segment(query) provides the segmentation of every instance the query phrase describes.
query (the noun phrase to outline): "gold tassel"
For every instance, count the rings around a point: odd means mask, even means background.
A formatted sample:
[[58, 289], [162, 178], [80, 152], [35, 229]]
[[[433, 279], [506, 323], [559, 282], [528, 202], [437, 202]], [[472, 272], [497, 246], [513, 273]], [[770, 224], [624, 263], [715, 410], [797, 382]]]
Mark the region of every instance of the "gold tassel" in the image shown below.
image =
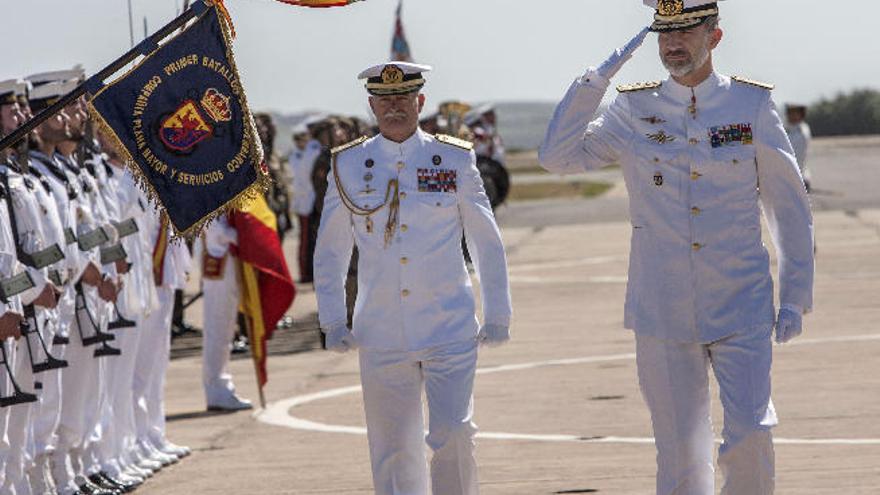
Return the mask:
[[393, 192], [391, 196], [391, 201], [389, 207], [389, 214], [385, 229], [385, 247], [387, 248], [393, 239], [396, 231], [399, 217], [399, 184], [396, 179], [392, 179], [389, 183], [389, 189], [393, 188]]

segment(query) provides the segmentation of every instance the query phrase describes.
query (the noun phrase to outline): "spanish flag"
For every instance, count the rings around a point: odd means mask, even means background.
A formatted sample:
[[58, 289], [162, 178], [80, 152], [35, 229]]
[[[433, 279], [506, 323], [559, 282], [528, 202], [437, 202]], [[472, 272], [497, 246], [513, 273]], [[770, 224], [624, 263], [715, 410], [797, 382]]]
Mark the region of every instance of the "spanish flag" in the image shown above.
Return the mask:
[[263, 196], [259, 195], [254, 201], [247, 203], [245, 207], [231, 212], [230, 223], [237, 231], [238, 243], [233, 253], [236, 257], [240, 272], [241, 290], [241, 306], [247, 325], [252, 352], [262, 397], [262, 388], [268, 380], [266, 368], [267, 344], [278, 322], [292, 304], [295, 294], [295, 287], [288, 268], [277, 231], [276, 217], [270, 209]]
[[360, 0], [278, 0], [284, 3], [292, 5], [314, 8], [337, 7], [342, 6], [346, 6], [357, 1], [362, 1]]

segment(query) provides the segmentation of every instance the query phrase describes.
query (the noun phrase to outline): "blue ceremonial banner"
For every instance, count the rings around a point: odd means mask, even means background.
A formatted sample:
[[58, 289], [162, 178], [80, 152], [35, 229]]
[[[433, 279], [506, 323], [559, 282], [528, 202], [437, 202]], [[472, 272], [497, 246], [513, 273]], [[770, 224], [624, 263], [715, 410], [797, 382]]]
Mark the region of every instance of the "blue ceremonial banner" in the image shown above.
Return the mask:
[[209, 6], [197, 1], [193, 7], [202, 10], [197, 19], [182, 32], [159, 47], [147, 39], [142, 48], [144, 58], [130, 71], [106, 85], [101, 81], [90, 82], [90, 110], [100, 130], [110, 136], [152, 200], [157, 201], [167, 216], [177, 236], [194, 237], [208, 221], [231, 208], [241, 206], [250, 198], [261, 193], [270, 178], [262, 157], [262, 149], [236, 68], [231, 48], [230, 24], [221, 4]]

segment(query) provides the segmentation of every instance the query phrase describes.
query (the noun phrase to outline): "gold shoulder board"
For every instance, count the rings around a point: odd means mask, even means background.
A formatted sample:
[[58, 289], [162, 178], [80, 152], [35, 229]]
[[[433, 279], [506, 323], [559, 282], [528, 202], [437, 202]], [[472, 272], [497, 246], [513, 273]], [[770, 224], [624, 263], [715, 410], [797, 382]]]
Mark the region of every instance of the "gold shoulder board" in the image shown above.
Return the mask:
[[469, 151], [473, 149], [473, 143], [465, 140], [448, 135], [444, 134], [437, 134], [435, 137], [439, 142], [457, 147]]
[[658, 88], [662, 85], [662, 81], [652, 81], [650, 82], [642, 82], [638, 83], [621, 85], [617, 86], [617, 91], [622, 92], [631, 92]]
[[764, 89], [769, 90], [773, 90], [776, 86], [773, 84], [762, 82], [739, 76], [731, 76], [732, 80], [737, 82], [754, 86]]
[[336, 147], [331, 150], [331, 154], [335, 155], [358, 145], [362, 143], [368, 139], [366, 136], [362, 136], [350, 142]]

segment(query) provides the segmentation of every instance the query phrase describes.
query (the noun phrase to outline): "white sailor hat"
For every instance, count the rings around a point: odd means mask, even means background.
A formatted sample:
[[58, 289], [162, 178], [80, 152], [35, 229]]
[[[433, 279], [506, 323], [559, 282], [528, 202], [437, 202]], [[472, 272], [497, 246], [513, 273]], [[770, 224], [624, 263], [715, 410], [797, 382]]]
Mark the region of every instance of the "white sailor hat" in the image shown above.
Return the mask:
[[653, 32], [667, 32], [688, 29], [700, 25], [708, 19], [719, 14], [717, 1], [697, 0], [643, 0], [645, 5], [655, 10], [654, 21], [650, 28]]
[[18, 101], [18, 97], [27, 91], [27, 83], [21, 79], [12, 79], [0, 82], [0, 105], [6, 105], [15, 103]]
[[379, 96], [410, 93], [420, 90], [426, 82], [421, 73], [432, 71], [431, 66], [397, 61], [393, 61], [369, 67], [359, 74], [358, 79], [367, 79], [365, 86], [370, 94]]
[[77, 83], [82, 83], [85, 79], [85, 71], [82, 66], [78, 64], [71, 69], [45, 72], [31, 75], [24, 78], [27, 80], [35, 87], [49, 83], [63, 81], [61, 82], [73, 81]]
[[49, 107], [55, 104], [64, 96], [75, 89], [79, 85], [79, 81], [75, 79], [74, 80], [60, 81], [42, 82], [35, 86], [30, 91], [28, 97], [32, 111], [37, 112]]

